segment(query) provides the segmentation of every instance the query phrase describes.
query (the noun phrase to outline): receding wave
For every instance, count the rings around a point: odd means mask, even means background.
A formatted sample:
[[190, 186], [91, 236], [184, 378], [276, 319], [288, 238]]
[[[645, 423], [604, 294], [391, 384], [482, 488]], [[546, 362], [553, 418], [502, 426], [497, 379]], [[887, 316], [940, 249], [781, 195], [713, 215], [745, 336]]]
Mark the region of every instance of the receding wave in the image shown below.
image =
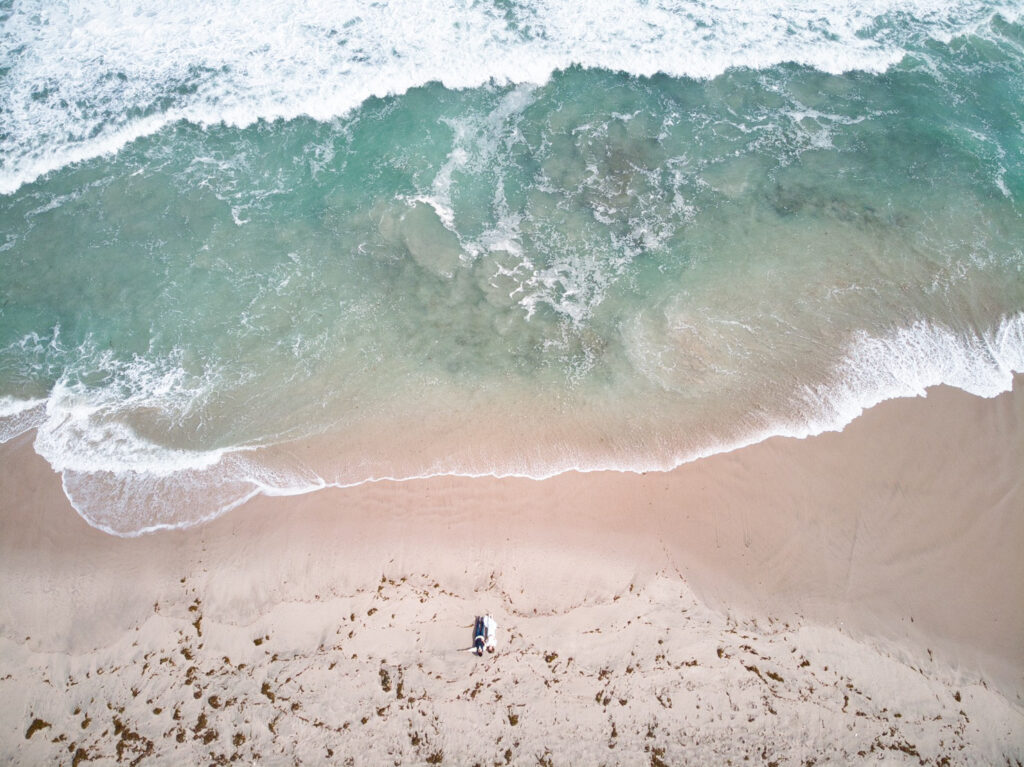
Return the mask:
[[1018, 3], [971, 0], [958, 2], [874, 0], [855, 4], [833, 0], [811, 6], [780, 1], [750, 4], [739, 0], [713, 4], [681, 0], [573, 3], [543, 0], [528, 2], [437, 3], [287, 2], [247, 2], [219, 8], [195, 0], [179, 3], [55, 3], [27, 0], [0, 10], [0, 194], [7, 194], [49, 172], [75, 162], [114, 152], [131, 141], [182, 120], [199, 125], [227, 124], [237, 126], [307, 115], [322, 121], [343, 115], [371, 97], [400, 94], [431, 81], [456, 89], [495, 83], [542, 83], [555, 71], [578, 65], [646, 76], [657, 74], [707, 79], [734, 68], [764, 69], [788, 61], [831, 73], [859, 70], [879, 73], [901, 60], [909, 50], [924, 51], [929, 40], [947, 41], [961, 34], [980, 33], [997, 13], [1014, 22], [1021, 15]]
[[[209, 521], [258, 495], [294, 495], [334, 486], [349, 486], [386, 479], [397, 481], [443, 475], [544, 478], [568, 471], [660, 471], [777, 436], [802, 438], [841, 429], [867, 409], [887, 399], [924, 395], [929, 387], [946, 384], [986, 398], [1012, 389], [1014, 373], [1024, 372], [1024, 313], [1007, 318], [991, 332], [967, 336], [933, 323], [921, 322], [877, 338], [860, 332], [851, 339], [838, 365], [823, 380], [799, 382], [784, 401], [765, 403], [764, 412], [741, 427], [706, 431], [700, 444], [676, 439], [672, 411], [661, 412], [662, 432], [649, 434], [643, 450], [630, 455], [631, 444], [614, 445], [614, 428], [601, 448], [585, 441], [538, 446], [536, 452], [513, 451], [502, 445], [495, 453], [389, 457], [355, 466], [303, 460], [297, 443], [198, 451], [173, 450], [153, 445], [122, 424], [115, 427], [101, 418], [91, 423], [82, 411], [96, 413], [100, 408], [69, 400], [66, 393], [56, 392], [47, 402], [5, 400], [0, 415], [0, 432], [9, 439], [20, 431], [37, 428], [35, 448], [62, 476], [64, 489], [73, 506], [88, 523], [111, 534], [129, 537], [164, 529], [186, 528]], [[347, 434], [322, 435], [328, 445], [343, 442]]]

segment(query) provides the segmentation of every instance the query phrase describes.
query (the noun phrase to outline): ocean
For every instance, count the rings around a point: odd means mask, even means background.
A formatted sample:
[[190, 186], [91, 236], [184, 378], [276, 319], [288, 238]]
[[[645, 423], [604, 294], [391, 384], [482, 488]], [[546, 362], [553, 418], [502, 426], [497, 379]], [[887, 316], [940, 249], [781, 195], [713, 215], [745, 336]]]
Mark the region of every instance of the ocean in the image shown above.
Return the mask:
[[651, 0], [439, 0], [435, 2], [204, 2], [3, 0], [0, 4], [0, 442], [34, 429], [34, 449], [60, 474], [71, 505], [93, 526], [121, 536], [201, 524], [255, 496], [443, 474], [545, 477], [571, 470], [659, 471], [777, 435], [802, 437], [841, 428], [874, 404], [945, 383], [988, 398], [1008, 389], [1024, 358], [1024, 4], [996, 0], [827, 2]]

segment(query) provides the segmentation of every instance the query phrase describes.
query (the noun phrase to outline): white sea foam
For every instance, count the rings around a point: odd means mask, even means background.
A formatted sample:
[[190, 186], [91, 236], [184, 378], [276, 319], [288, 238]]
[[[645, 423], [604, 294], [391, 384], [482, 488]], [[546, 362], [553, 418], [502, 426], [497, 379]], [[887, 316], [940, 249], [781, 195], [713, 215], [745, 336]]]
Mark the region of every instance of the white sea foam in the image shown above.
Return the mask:
[[45, 421], [45, 399], [19, 399], [6, 396], [0, 398], [0, 443], [6, 442], [13, 438], [38, 426]]
[[[0, 98], [0, 194], [6, 194], [52, 170], [109, 152], [176, 121], [244, 126], [257, 121], [308, 115], [322, 121], [344, 114], [372, 96], [394, 95], [435, 80], [453, 89], [478, 86], [491, 82], [542, 83], [556, 70], [577, 65], [649, 75], [712, 77], [734, 67], [764, 68], [789, 60], [833, 73], [852, 70], [883, 71], [902, 58], [906, 48], [932, 38], [943, 40], [982, 28], [995, 13], [1017, 21], [1022, 8], [1012, 1], [869, 0], [856, 4], [835, 0], [808, 5], [776, 0], [755, 4], [732, 0], [709, 5], [691, 0], [595, 0], [582, 5], [562, 0], [497, 5], [446, 0], [430, 4], [399, 2], [248, 0], [217, 7], [195, 0], [173, 3], [144, 0], [56, 4], [43, 0], [23, 0], [0, 15], [0, 67], [5, 68]], [[899, 29], [886, 26], [886, 14], [899, 14]]]
[[[197, 378], [183, 369], [180, 352], [153, 359], [139, 357], [120, 362], [88, 340], [73, 351], [80, 367], [57, 382], [46, 399], [17, 400], [6, 397], [0, 400], [0, 443], [31, 429], [36, 429], [33, 447], [61, 475], [65, 493], [80, 515], [95, 527], [117, 535], [134, 535], [151, 530], [193, 525], [231, 509], [261, 491], [257, 472], [249, 471], [241, 456], [249, 451], [246, 447], [188, 449], [160, 444], [138, 433], [131, 421], [143, 411], [159, 412], [166, 421], [184, 417], [218, 385], [216, 373]], [[63, 353], [57, 331], [52, 339], [37, 339], [36, 346]], [[102, 384], [85, 385], [80, 377], [102, 376]]]
[[839, 377], [853, 391], [874, 392], [867, 405], [897, 396], [922, 396], [927, 388], [941, 383], [961, 389], [977, 396], [990, 398], [1011, 389], [1014, 372], [1024, 372], [1024, 313], [1004, 320], [994, 332], [966, 338], [946, 327], [924, 322], [896, 331], [884, 338], [872, 338], [863, 334], [855, 341]]
[[149, 410], [160, 413], [166, 423], [185, 418], [217, 390], [221, 374], [212, 368], [200, 374], [188, 372], [183, 362], [184, 353], [178, 348], [165, 355], [136, 355], [126, 360], [117, 358], [111, 350], [101, 348], [90, 338], [70, 350], [62, 344], [59, 326], [46, 336], [31, 333], [12, 346], [21, 351], [21, 362], [33, 370], [64, 368], [47, 397], [24, 400], [8, 397], [0, 398], [0, 442], [33, 428], [37, 430], [34, 448], [58, 471], [140, 471], [164, 475], [187, 469], [201, 469], [219, 462], [222, 450], [189, 450], [162, 447], [137, 434], [130, 421], [135, 414]]
[[94, 472], [143, 472], [157, 476], [168, 476], [187, 469], [202, 469], [218, 464], [224, 450], [190, 450], [165, 447], [142, 437], [129, 425], [117, 421], [118, 412], [130, 412], [125, 405], [119, 405], [114, 412], [105, 407], [75, 401], [76, 397], [60, 390], [48, 400], [45, 420], [38, 424], [35, 448], [57, 471]]
[[[62, 410], [63, 418], [53, 419], [58, 407], [48, 406], [49, 420], [42, 428], [51, 436], [36, 445], [63, 475], [64, 490], [78, 512], [93, 526], [119, 536], [134, 536], [158, 530], [189, 527], [211, 520], [257, 495], [295, 495], [331, 486], [343, 487], [381, 481], [405, 481], [439, 476], [547, 478], [564, 472], [609, 470], [631, 472], [670, 470], [682, 464], [779, 436], [804, 438], [828, 431], [839, 431], [869, 408], [887, 399], [925, 395], [927, 388], [946, 383], [981, 397], [993, 397], [1012, 388], [1014, 373], [1024, 372], [1024, 313], [1005, 318], [993, 332], [966, 336], [947, 327], [923, 322], [881, 336], [857, 335], [829, 379], [794, 392], [792, 401], [781, 405], [796, 406], [802, 416], [769, 419], [741, 434], [676, 453], [667, 442], [661, 451], [644, 454], [622, 452], [597, 458], [569, 445], [539, 446], [531, 453], [508, 457], [492, 465], [459, 465], [442, 456], [421, 469], [402, 472], [367, 471], [365, 475], [326, 480], [295, 459], [269, 466], [257, 451], [231, 449], [192, 454], [149, 446], [142, 450], [137, 436], [130, 444], [116, 443], [127, 451], [98, 457], [95, 463], [80, 460], [81, 449], [69, 443], [82, 434], [81, 422]], [[53, 452], [58, 443], [80, 458], [72, 460]], [[32, 408], [4, 402], [5, 411], [29, 412]], [[93, 431], [85, 448], [92, 449], [102, 432]], [[59, 441], [52, 435], [67, 429]], [[114, 433], [115, 441], [126, 436]]]
[[887, 400], [926, 396], [928, 389], [940, 385], [950, 386], [980, 397], [991, 398], [1013, 389], [1014, 374], [1024, 373], [1024, 312], [1003, 319], [993, 331], [977, 334], [965, 334], [937, 324], [922, 321], [877, 337], [861, 332], [853, 338], [828, 380], [803, 386], [786, 405], [801, 412], [800, 418], [768, 417], [766, 423], [741, 436], [647, 463], [641, 457], [636, 464], [612, 466], [604, 465], [576, 466], [575, 470], [592, 471], [608, 469], [639, 472], [672, 469], [686, 463], [751, 445], [777, 436], [803, 439], [827, 432], [841, 431], [867, 410]]
[[802, 422], [791, 423], [777, 430], [778, 435], [802, 438], [830, 431], [839, 431], [868, 409], [889, 399], [925, 396], [929, 387], [948, 385], [988, 399], [1012, 389], [1014, 374], [1024, 372], [1024, 314], [1018, 314], [1004, 319], [993, 332], [966, 336], [942, 325], [924, 322], [877, 337], [861, 333], [853, 340], [837, 370], [827, 383], [805, 387], [796, 400], [808, 415]]
[[[455, 216], [452, 199], [452, 186], [453, 174], [465, 171], [468, 165], [471, 169], [479, 169], [493, 164], [500, 144], [510, 135], [515, 135], [515, 127], [524, 110], [534, 102], [534, 87], [522, 86], [507, 94], [493, 110], [484, 116], [469, 115], [447, 121], [454, 134], [452, 150], [434, 177], [429, 194], [420, 195], [414, 198], [432, 206], [446, 228], [461, 238], [455, 224]], [[499, 228], [503, 236], [518, 242], [518, 232], [508, 229], [506, 220], [504, 230], [499, 222]], [[486, 248], [477, 243], [463, 242], [463, 246], [472, 254], [477, 254]], [[496, 204], [505, 205], [502, 185], [498, 183]], [[481, 239], [488, 240], [491, 233], [485, 233]]]
[[8, 396], [0, 397], [0, 418], [12, 418], [22, 415], [28, 411], [31, 411], [46, 403], [46, 399], [20, 399]]

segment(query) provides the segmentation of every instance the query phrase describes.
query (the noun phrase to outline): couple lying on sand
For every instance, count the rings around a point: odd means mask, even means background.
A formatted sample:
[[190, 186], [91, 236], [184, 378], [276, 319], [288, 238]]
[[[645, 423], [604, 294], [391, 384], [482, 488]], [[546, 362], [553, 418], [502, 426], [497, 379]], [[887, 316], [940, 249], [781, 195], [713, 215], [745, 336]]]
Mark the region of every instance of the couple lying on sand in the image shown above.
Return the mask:
[[482, 656], [485, 648], [489, 654], [495, 652], [497, 624], [494, 619], [489, 615], [475, 617], [474, 630], [474, 638], [472, 650], [479, 656]]

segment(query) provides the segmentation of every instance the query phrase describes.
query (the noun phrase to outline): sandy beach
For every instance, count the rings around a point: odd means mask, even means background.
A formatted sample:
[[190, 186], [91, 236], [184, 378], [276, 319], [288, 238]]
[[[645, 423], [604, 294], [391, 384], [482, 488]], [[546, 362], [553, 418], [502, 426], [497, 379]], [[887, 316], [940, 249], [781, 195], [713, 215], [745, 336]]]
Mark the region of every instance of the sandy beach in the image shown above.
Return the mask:
[[[693, 765], [1024, 765], [1024, 1], [899, 2], [441, 0], [431, 3], [0, 0], [0, 764], [31, 765]], [[475, 625], [496, 625], [496, 652], [473, 652]]]
[[[0, 755], [13, 764], [169, 764], [242, 762], [268, 764], [603, 764], [766, 763], [1013, 764], [1024, 756], [1024, 378], [1012, 392], [988, 401], [940, 386], [925, 398], [884, 402], [839, 432], [802, 440], [779, 438], [660, 474], [565, 474], [548, 480], [447, 478], [370, 484], [289, 498], [260, 498], [198, 529], [121, 540], [91, 528], [73, 513], [50, 466], [32, 452], [30, 433], [0, 447]], [[498, 653], [480, 658], [468, 652], [473, 616], [487, 612], [499, 623]]]

